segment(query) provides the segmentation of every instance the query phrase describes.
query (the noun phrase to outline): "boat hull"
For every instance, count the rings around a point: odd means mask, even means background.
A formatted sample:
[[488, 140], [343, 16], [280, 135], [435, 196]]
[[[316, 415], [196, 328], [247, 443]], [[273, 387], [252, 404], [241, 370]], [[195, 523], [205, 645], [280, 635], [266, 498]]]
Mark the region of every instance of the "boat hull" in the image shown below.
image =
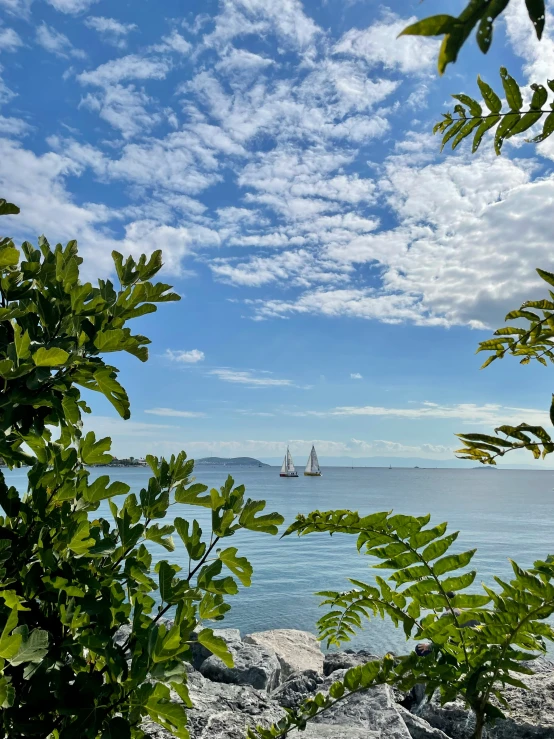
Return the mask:
[[280, 477], [289, 478], [299, 477], [297, 473], [291, 474], [284, 473], [280, 473]]
[[321, 472], [304, 472], [304, 476], [310, 476], [317, 477], [321, 476]]

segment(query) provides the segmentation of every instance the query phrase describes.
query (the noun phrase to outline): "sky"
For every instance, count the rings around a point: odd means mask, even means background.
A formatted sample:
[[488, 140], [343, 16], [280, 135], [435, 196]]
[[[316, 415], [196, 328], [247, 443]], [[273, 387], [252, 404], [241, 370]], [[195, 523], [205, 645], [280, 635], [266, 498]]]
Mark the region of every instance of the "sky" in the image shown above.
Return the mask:
[[[162, 248], [165, 262], [162, 279], [173, 284], [183, 299], [135, 322], [135, 330], [152, 338], [148, 364], [126, 355], [114, 359], [132, 402], [132, 419], [123, 423], [102, 397], [88, 397], [95, 415], [89, 426], [112, 438], [115, 455], [169, 454], [184, 449], [193, 457], [249, 455], [264, 459], [282, 456], [288, 442], [300, 462], [315, 442], [321, 461], [341, 457], [454, 461], [455, 432], [490, 431], [500, 423], [548, 423], [552, 370], [505, 360], [480, 373], [475, 348], [523, 300], [544, 295], [534, 267], [553, 270], [554, 142], [536, 146], [507, 142], [502, 157], [496, 157], [489, 142], [472, 158], [466, 146], [442, 155], [430, 131], [455, 91], [477, 95], [477, 73], [499, 88], [498, 68], [503, 63], [522, 84], [554, 77], [554, 18], [549, 14], [545, 39], [536, 43], [522, 2], [513, 1], [485, 58], [471, 41], [441, 79], [436, 75], [437, 40], [396, 36], [410, 20], [446, 9], [439, 2], [399, 1], [388, 5], [368, 0], [208, 0], [127, 2], [100, 0], [0, 0], [0, 195], [20, 206], [22, 215], [2, 219], [3, 230], [19, 241], [45, 234], [51, 243], [78, 238], [86, 278], [113, 276], [111, 250], [137, 255]], [[448, 10], [457, 13], [463, 3], [451, 0]]]

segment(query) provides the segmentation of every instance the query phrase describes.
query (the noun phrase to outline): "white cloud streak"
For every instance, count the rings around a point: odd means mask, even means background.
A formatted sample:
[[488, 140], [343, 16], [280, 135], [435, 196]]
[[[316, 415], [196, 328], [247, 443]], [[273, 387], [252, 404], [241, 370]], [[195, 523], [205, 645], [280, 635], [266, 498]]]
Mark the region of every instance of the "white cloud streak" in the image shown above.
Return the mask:
[[144, 410], [144, 413], [157, 416], [183, 418], [200, 418], [205, 417], [205, 413], [174, 409], [170, 408], [158, 407], [160, 408], [155, 408]]
[[176, 350], [166, 349], [165, 356], [167, 358], [172, 362], [184, 364], [195, 364], [204, 360], [205, 356], [204, 352], [197, 349], [187, 350]]

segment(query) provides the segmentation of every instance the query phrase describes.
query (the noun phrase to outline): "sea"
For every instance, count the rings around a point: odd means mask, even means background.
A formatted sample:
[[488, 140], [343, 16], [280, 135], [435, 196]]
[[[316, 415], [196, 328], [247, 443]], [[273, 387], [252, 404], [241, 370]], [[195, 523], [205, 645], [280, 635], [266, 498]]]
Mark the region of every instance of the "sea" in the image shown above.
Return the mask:
[[[509, 579], [511, 573], [510, 558], [524, 568], [554, 552], [554, 471], [508, 470], [484, 468], [472, 469], [322, 467], [322, 477], [280, 478], [278, 467], [226, 467], [203, 465], [196, 468], [196, 480], [217, 489], [230, 474], [237, 484], [245, 484], [247, 497], [267, 501], [267, 510], [282, 513], [288, 525], [299, 514], [314, 510], [349, 509], [365, 514], [386, 510], [415, 515], [431, 514], [432, 524], [448, 521], [450, 531], [460, 532], [452, 551], [478, 549], [471, 565], [479, 572], [476, 582], [494, 583], [494, 575]], [[356, 551], [356, 536], [316, 534], [300, 537], [294, 535], [283, 538], [242, 530], [227, 541], [225, 546], [237, 546], [239, 555], [247, 556], [254, 569], [253, 584], [228, 599], [232, 606], [224, 621], [213, 626], [238, 628], [244, 634], [268, 629], [291, 628], [316, 632], [316, 621], [325, 612], [316, 591], [349, 589], [348, 577], [372, 583], [375, 572], [371, 566], [376, 561]], [[378, 655], [388, 651], [399, 653], [406, 649], [405, 637], [388, 622], [373, 618], [345, 648], [366, 648]], [[111, 478], [126, 482], [135, 493], [146, 485], [150, 471], [144, 468], [94, 468], [92, 475], [109, 474]], [[209, 533], [209, 512], [204, 508], [176, 505], [171, 508], [166, 521], [170, 522], [174, 516], [197, 518], [204, 531]], [[187, 551], [175, 535], [176, 550], [172, 554], [154, 544], [152, 551], [155, 557], [188, 567]], [[9, 481], [23, 492], [26, 485], [25, 469], [5, 473]], [[98, 514], [111, 517], [107, 504], [103, 504]]]

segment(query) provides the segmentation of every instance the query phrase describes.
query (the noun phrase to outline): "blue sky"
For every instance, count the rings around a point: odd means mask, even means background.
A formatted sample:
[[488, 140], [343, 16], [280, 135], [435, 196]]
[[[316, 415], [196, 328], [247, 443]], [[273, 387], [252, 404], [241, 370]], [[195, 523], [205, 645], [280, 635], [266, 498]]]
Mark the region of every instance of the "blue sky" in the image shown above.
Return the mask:
[[451, 459], [457, 431], [490, 429], [500, 422], [547, 422], [550, 371], [506, 361], [479, 373], [475, 346], [523, 299], [542, 294], [533, 268], [552, 269], [553, 144], [548, 140], [539, 148], [507, 143], [504, 157], [496, 158], [488, 145], [473, 159], [464, 149], [451, 156], [441, 155], [430, 131], [453, 91], [475, 92], [477, 71], [496, 84], [501, 62], [521, 81], [544, 81], [554, 66], [554, 43], [549, 35], [538, 46], [519, 2], [499, 26], [488, 58], [470, 46], [442, 79], [436, 77], [436, 40], [395, 37], [411, 18], [445, 8], [437, 2], [396, 2], [392, 8], [372, 1], [226, 0], [127, 3], [103, 0], [0, 0], [0, 194], [21, 206], [22, 216], [2, 220], [12, 236], [34, 240], [42, 232], [53, 242], [78, 238], [89, 277], [111, 275], [110, 250], [136, 254], [162, 247], [165, 260], [164, 279], [175, 285], [183, 300], [137, 322], [136, 329], [153, 338], [149, 364], [117, 358], [132, 401], [133, 419], [123, 425], [100, 398], [91, 398], [97, 431], [113, 436], [115, 454], [169, 453], [184, 448], [193, 456], [247, 454], [264, 458], [280, 456], [288, 440], [300, 458], [315, 440], [322, 461], [333, 456]]

